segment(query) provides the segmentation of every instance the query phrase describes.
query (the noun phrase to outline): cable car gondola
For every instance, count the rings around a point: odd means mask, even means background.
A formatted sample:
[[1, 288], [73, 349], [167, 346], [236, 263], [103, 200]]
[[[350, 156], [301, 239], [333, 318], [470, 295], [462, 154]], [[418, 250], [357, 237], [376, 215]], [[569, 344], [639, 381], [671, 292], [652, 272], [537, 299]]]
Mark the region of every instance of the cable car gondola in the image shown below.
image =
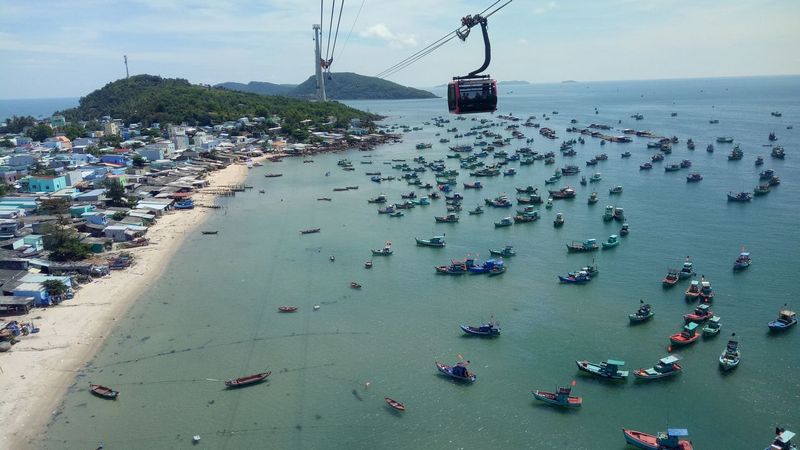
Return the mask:
[[495, 112], [497, 103], [497, 82], [488, 75], [478, 75], [489, 67], [491, 56], [491, 51], [487, 28], [487, 19], [480, 15], [462, 17], [462, 26], [468, 27], [464, 32], [456, 31], [459, 38], [465, 41], [472, 27], [480, 24], [485, 48], [485, 60], [481, 67], [465, 76], [454, 77], [448, 86], [448, 107], [450, 112], [455, 114]]

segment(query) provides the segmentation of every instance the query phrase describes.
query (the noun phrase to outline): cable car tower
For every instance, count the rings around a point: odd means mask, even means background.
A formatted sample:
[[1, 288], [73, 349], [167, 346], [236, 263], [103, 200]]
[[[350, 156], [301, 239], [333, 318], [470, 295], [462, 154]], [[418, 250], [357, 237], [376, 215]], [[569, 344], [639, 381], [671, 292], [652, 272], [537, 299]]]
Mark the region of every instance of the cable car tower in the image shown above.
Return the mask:
[[314, 31], [315, 51], [315, 58], [314, 63], [315, 67], [316, 87], [316, 96], [317, 100], [323, 102], [327, 101], [323, 73], [323, 61], [321, 57], [321, 25], [315, 23], [312, 27]]
[[456, 31], [457, 36], [464, 42], [475, 25], [481, 26], [485, 51], [485, 58], [482, 66], [465, 76], [454, 77], [448, 86], [448, 108], [450, 112], [456, 114], [472, 113], [495, 112], [497, 103], [497, 83], [488, 75], [480, 75], [480, 73], [487, 69], [491, 60], [491, 48], [487, 28], [487, 18], [477, 14], [465, 16], [461, 21], [463, 26], [467, 27], [465, 31]]

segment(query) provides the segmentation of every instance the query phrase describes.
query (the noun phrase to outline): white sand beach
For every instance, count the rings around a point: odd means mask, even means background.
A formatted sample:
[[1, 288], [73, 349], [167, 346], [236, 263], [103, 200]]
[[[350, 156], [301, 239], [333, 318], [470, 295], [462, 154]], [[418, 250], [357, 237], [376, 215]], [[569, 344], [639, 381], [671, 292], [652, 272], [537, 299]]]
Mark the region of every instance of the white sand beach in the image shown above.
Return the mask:
[[[164, 215], [148, 230], [149, 246], [126, 250], [135, 255], [135, 264], [129, 268], [96, 280], [82, 287], [73, 299], [47, 309], [35, 309], [27, 316], [5, 318], [7, 320], [34, 321], [42, 332], [24, 337], [8, 352], [0, 354], [0, 415], [3, 419], [3, 425], [0, 429], [0, 449], [30, 448], [33, 439], [41, 434], [74, 378], [99, 349], [117, 321], [123, 317], [130, 306], [156, 282], [187, 235], [195, 231], [208, 215], [215, 213], [216, 209], [196, 208], [191, 210], [173, 211]], [[210, 173], [208, 179], [211, 187], [241, 184], [248, 174], [247, 166], [234, 164], [222, 170]], [[194, 200], [200, 203], [211, 203], [212, 195], [195, 193]]]

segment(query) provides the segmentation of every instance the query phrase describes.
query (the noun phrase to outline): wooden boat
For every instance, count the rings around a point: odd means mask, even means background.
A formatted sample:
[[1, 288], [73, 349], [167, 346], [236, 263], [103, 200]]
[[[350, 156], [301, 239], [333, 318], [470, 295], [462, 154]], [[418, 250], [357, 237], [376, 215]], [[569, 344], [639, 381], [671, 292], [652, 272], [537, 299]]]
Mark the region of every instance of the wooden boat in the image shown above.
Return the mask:
[[764, 164], [764, 160], [763, 157], [759, 156], [758, 156], [755, 161], [754, 165], [756, 166], [760, 166]]
[[365, 269], [371, 269], [373, 266], [373, 261], [370, 260], [365, 262]]
[[686, 279], [690, 278], [696, 274], [693, 268], [693, 264], [688, 256], [687, 256], [681, 269], [678, 273], [678, 277], [681, 279]]
[[678, 364], [679, 356], [671, 355], [660, 359], [656, 365], [649, 369], [642, 368], [638, 369], [633, 372], [634, 376], [638, 379], [647, 380], [651, 380], [663, 378], [675, 375], [681, 372], [682, 368], [680, 364]]
[[566, 277], [562, 276], [558, 276], [560, 283], [567, 284], [584, 284], [591, 281], [591, 276], [585, 271], [581, 270], [576, 273], [569, 273]]
[[776, 436], [771, 445], [764, 450], [797, 450], [797, 447], [790, 441], [795, 437], [795, 433], [784, 429], [785, 428], [776, 427]]
[[589, 205], [597, 203], [599, 199], [597, 193], [598, 192], [592, 192], [592, 193], [588, 199], [587, 201]]
[[640, 300], [640, 308], [634, 313], [628, 315], [629, 319], [631, 323], [640, 323], [646, 321], [650, 319], [654, 316], [654, 312], [650, 304], [644, 303], [644, 300]]
[[615, 208], [611, 205], [607, 205], [605, 208], [604, 215], [603, 213], [602, 219], [607, 222], [612, 221], [614, 218], [614, 210]]
[[469, 372], [464, 365], [459, 365], [451, 366], [437, 362], [435, 362], [435, 365], [441, 374], [457, 380], [469, 383], [472, 383], [476, 381], [477, 377], [474, 373]]
[[360, 289], [362, 286], [358, 283], [354, 281], [353, 280], [350, 284], [351, 288], [356, 289]]
[[[504, 263], [502, 259], [498, 260], [492, 259], [487, 259], [484, 263], [480, 264], [476, 264], [473, 260], [472, 264], [468, 264], [467, 270], [472, 274], [485, 274], [494, 268], [499, 267], [503, 267]], [[470, 261], [469, 259], [466, 261]]]
[[698, 182], [702, 180], [703, 178], [702, 174], [698, 173], [699, 172], [695, 172], [688, 174], [686, 178], [687, 182]]
[[506, 267], [507, 266], [504, 265], [500, 266], [496, 266], [489, 270], [488, 275], [490, 277], [501, 275], [506, 272]]
[[491, 249], [489, 250], [491, 255], [496, 256], [509, 257], [514, 256], [516, 255], [516, 251], [514, 250], [513, 246], [509, 245], [506, 245], [503, 249], [499, 250], [495, 250]]
[[688, 289], [686, 290], [685, 295], [685, 300], [690, 301], [697, 300], [700, 296], [700, 285], [698, 280], [692, 280], [690, 285]]
[[501, 227], [507, 227], [513, 225], [513, 221], [511, 217], [507, 217], [503, 218], [499, 221], [494, 222], [494, 225], [496, 228]]
[[684, 329], [679, 333], [674, 334], [669, 337], [671, 344], [678, 346], [683, 346], [691, 344], [695, 342], [699, 339], [700, 335], [696, 331], [699, 325], [694, 322], [690, 322], [684, 326]]
[[587, 181], [585, 176], [583, 176], [580, 181], [579, 183], [583, 186], [585, 186], [587, 185]]
[[532, 392], [535, 399], [553, 405], [573, 408], [582, 406], [582, 398], [577, 396], [571, 396], [571, 387], [558, 387], [556, 392], [550, 392], [538, 390]]
[[721, 328], [720, 317], [716, 316], [712, 316], [707, 322], [702, 329], [703, 336], [708, 337], [716, 336], [720, 332]]
[[424, 239], [414, 238], [418, 246], [436, 247], [438, 248], [445, 247], [446, 243], [445, 242], [444, 236], [435, 236], [429, 239]]
[[553, 226], [557, 228], [558, 228], [564, 225], [565, 221], [562, 213], [560, 212], [558, 213], [557, 213], [555, 218], [553, 222]]
[[708, 304], [699, 304], [692, 313], [685, 314], [683, 317], [686, 322], [694, 322], [701, 323], [713, 317], [713, 311], [711, 311]]
[[595, 173], [590, 177], [589, 182], [593, 183], [598, 182], [602, 180], [602, 175], [599, 173]]
[[332, 199], [327, 197], [323, 197], [321, 198], [317, 198], [317, 201], [328, 201], [328, 202], [332, 201]]
[[586, 361], [576, 361], [576, 364], [579, 370], [584, 371], [596, 376], [609, 379], [621, 380], [626, 379], [628, 375], [628, 371], [619, 370], [619, 367], [624, 366], [625, 361], [610, 359], [599, 364]]
[[609, 189], [609, 194], [612, 195], [617, 194], [621, 194], [623, 191], [623, 187], [619, 185], [618, 185]]
[[479, 215], [484, 213], [484, 211], [480, 205], [476, 206], [473, 210], [468, 211], [468, 214], [471, 215]]
[[623, 223], [619, 232], [620, 236], [627, 236], [629, 233], [630, 232], [628, 223]]
[[731, 370], [737, 367], [740, 361], [740, 352], [738, 346], [738, 341], [735, 340], [735, 333], [733, 333], [725, 348], [719, 358], [719, 362], [720, 368], [724, 371]]
[[771, 321], [768, 325], [769, 329], [775, 331], [782, 331], [787, 329], [797, 324], [796, 313], [788, 309], [784, 309], [779, 312], [779, 317], [775, 320]]
[[372, 249], [371, 250], [373, 256], [388, 256], [393, 254], [392, 246], [391, 241], [387, 241], [384, 247], [383, 248], [378, 250]]
[[642, 164], [639, 167], [640, 170], [649, 170], [653, 168], [653, 166], [650, 162], [646, 162]]
[[493, 321], [486, 323], [482, 324], [476, 327], [467, 325], [459, 324], [460, 327], [466, 334], [478, 336], [483, 336], [490, 337], [499, 336], [501, 332], [498, 322]]
[[538, 190], [539, 189], [531, 185], [528, 186], [524, 188], [521, 188], [517, 187], [516, 189], [517, 193], [524, 194], [536, 194]]
[[218, 231], [214, 230], [216, 231], [202, 231], [201, 233], [204, 235], [217, 235], [218, 233]]
[[567, 186], [559, 190], [549, 190], [550, 197], [553, 199], [570, 199], [575, 197], [576, 193], [574, 189], [568, 186]]
[[405, 411], [406, 409], [405, 405], [389, 397], [385, 397], [384, 399], [387, 404], [392, 408], [395, 410], [400, 411]]
[[235, 388], [244, 387], [259, 383], [265, 380], [271, 373], [271, 371], [267, 371], [269, 372], [265, 372], [247, 376], [225, 381], [224, 382], [225, 386], [229, 388]]
[[649, 450], [692, 450], [693, 448], [691, 441], [679, 438], [688, 436], [687, 429], [669, 429], [665, 432], [660, 432], [656, 435], [652, 435], [634, 430], [622, 428], [626, 443], [640, 449]]
[[702, 302], [707, 303], [712, 303], [715, 294], [709, 282], [705, 280], [701, 281], [700, 295], [699, 297]]
[[111, 388], [97, 384], [91, 384], [90, 389], [91, 393], [102, 398], [115, 400], [119, 397], [119, 392]]
[[627, 158], [631, 157], [631, 153], [628, 151], [626, 151], [621, 154], [621, 158]]
[[767, 194], [771, 192], [771, 187], [769, 183], [761, 183], [754, 188], [753, 195], [756, 196], [762, 196]]
[[732, 193], [734, 192], [729, 192], [727, 195], [728, 201], [733, 202], [748, 202], [752, 200], [752, 195], [748, 192], [741, 192], [737, 194]]
[[435, 222], [438, 223], [457, 223], [459, 220], [459, 216], [455, 214], [449, 214], [445, 216], [435, 216]]
[[405, 214], [401, 211], [398, 210], [396, 211], [391, 212], [387, 215], [390, 217], [403, 217], [404, 215]]
[[670, 268], [667, 275], [662, 279], [662, 286], [666, 288], [672, 287], [677, 284], [679, 280], [678, 271], [677, 269], [672, 269]]
[[733, 267], [733, 271], [740, 271], [746, 269], [750, 266], [751, 262], [750, 253], [745, 251], [742, 251], [735, 261]]
[[615, 235], [610, 235], [606, 242], [602, 242], [602, 248], [604, 249], [608, 249], [616, 247], [619, 243], [619, 239], [618, 235], [614, 234]]
[[279, 308], [278, 306], [278, 311], [282, 313], [292, 313], [297, 311], [299, 307], [293, 306], [280, 306]]
[[387, 199], [385, 194], [381, 194], [376, 197], [371, 199], [368, 199], [367, 202], [370, 203], [377, 204], [384, 203], [388, 200]]
[[320, 232], [320, 228], [312, 228], [310, 229], [301, 230], [300, 232], [302, 234], [311, 234]]
[[566, 245], [568, 252], [588, 252], [598, 250], [600, 246], [595, 239], [588, 239], [582, 242], [573, 241]]
[[264, 176], [268, 178], [271, 178], [280, 177], [284, 175], [281, 173], [266, 173]]

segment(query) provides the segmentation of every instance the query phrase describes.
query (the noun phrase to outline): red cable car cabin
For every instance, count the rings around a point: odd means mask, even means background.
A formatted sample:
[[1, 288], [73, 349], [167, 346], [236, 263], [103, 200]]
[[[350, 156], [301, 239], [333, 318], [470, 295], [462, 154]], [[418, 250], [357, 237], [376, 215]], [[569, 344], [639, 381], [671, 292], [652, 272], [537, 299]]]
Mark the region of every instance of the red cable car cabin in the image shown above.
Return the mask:
[[497, 88], [496, 81], [487, 76], [469, 77], [456, 77], [448, 84], [448, 107], [450, 112], [455, 114], [495, 112], [497, 108]]

